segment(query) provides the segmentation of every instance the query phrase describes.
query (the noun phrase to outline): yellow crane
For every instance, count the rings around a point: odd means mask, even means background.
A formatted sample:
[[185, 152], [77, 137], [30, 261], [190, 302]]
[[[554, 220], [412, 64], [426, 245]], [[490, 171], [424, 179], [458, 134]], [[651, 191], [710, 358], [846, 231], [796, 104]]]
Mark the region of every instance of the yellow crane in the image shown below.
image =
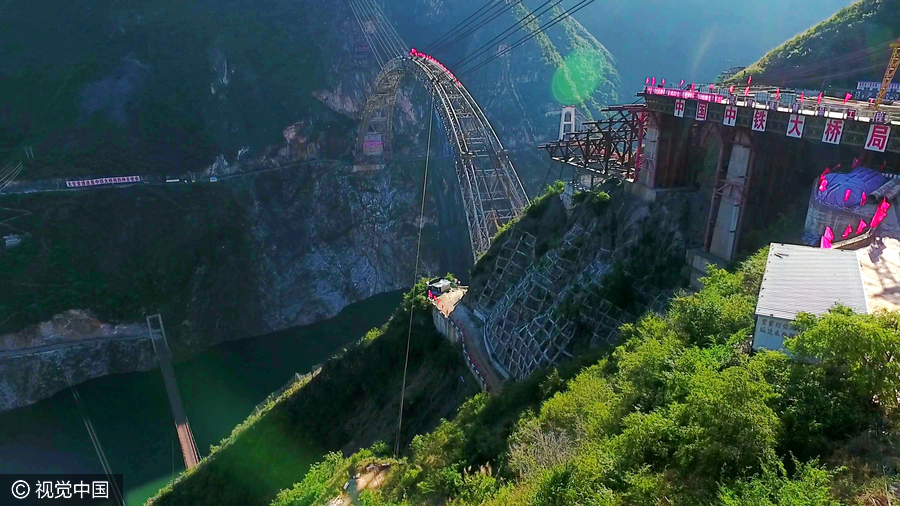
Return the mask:
[[889, 61], [882, 83], [879, 93], [874, 103], [874, 110], [878, 110], [893, 79], [900, 65], [900, 38], [889, 46], [893, 48], [892, 55]]

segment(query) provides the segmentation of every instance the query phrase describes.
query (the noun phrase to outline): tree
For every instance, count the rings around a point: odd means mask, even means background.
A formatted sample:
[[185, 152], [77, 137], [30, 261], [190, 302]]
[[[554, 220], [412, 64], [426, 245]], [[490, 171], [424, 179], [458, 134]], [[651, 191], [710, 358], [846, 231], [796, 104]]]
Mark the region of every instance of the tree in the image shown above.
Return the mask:
[[786, 341], [785, 346], [802, 362], [813, 364], [825, 374], [846, 384], [850, 392], [861, 397], [885, 412], [898, 407], [900, 384], [900, 313], [879, 312], [873, 315], [855, 313], [847, 307], [837, 306], [820, 318], [810, 314], [802, 314], [798, 316], [796, 323], [801, 332], [795, 337]]

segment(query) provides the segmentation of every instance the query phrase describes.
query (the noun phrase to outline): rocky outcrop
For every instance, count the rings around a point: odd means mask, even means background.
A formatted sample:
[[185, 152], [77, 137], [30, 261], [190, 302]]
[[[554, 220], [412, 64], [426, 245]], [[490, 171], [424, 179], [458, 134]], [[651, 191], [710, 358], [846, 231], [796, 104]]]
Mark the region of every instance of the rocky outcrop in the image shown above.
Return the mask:
[[150, 370], [156, 366], [156, 358], [145, 326], [138, 324], [113, 325], [100, 322], [84, 311], [70, 311], [55, 316], [52, 320], [26, 328], [21, 331], [0, 336], [0, 411], [21, 407], [50, 396], [68, 386], [109, 374]]

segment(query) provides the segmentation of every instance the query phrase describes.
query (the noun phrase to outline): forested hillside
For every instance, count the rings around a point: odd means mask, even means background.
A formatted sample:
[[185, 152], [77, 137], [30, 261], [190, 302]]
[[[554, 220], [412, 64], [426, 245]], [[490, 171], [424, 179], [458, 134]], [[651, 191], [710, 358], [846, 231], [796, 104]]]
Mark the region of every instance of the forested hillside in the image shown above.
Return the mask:
[[361, 491], [358, 502], [370, 506], [419, 504], [488, 505], [787, 505], [888, 504], [896, 499], [898, 452], [897, 412], [900, 371], [895, 355], [900, 343], [900, 314], [858, 315], [838, 306], [821, 318], [805, 314], [797, 322], [800, 333], [787, 344], [795, 359], [776, 352], [748, 353], [755, 305], [767, 253], [763, 249], [734, 272], [712, 269], [701, 292], [676, 298], [663, 315], [652, 315], [622, 329], [626, 341], [607, 356], [565, 382], [566, 373], [555, 370], [510, 387], [499, 396], [478, 395], [462, 406], [454, 419], [414, 439], [407, 455], [398, 460], [385, 456], [380, 444], [346, 459], [330, 454], [302, 482], [280, 494], [272, 506], [322, 505], [342, 494], [342, 486], [371, 463], [390, 464], [390, 471], [381, 488]]
[[900, 0], [861, 0], [839, 11], [833, 16], [775, 48], [735, 77], [735, 81], [746, 81], [747, 75], [752, 75], [754, 83], [788, 86], [803, 86], [819, 88], [820, 86], [855, 87], [857, 80], [881, 80], [891, 52], [890, 43], [900, 37]]

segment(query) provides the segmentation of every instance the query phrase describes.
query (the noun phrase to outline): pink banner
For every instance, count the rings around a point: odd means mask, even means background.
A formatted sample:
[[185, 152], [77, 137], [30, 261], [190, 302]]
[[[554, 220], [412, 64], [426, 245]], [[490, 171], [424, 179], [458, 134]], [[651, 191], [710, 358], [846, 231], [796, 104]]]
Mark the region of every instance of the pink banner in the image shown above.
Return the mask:
[[86, 187], [113, 184], [123, 184], [141, 182], [141, 176], [123, 176], [121, 177], [110, 177], [84, 180], [70, 181], [66, 181], [67, 188]]

